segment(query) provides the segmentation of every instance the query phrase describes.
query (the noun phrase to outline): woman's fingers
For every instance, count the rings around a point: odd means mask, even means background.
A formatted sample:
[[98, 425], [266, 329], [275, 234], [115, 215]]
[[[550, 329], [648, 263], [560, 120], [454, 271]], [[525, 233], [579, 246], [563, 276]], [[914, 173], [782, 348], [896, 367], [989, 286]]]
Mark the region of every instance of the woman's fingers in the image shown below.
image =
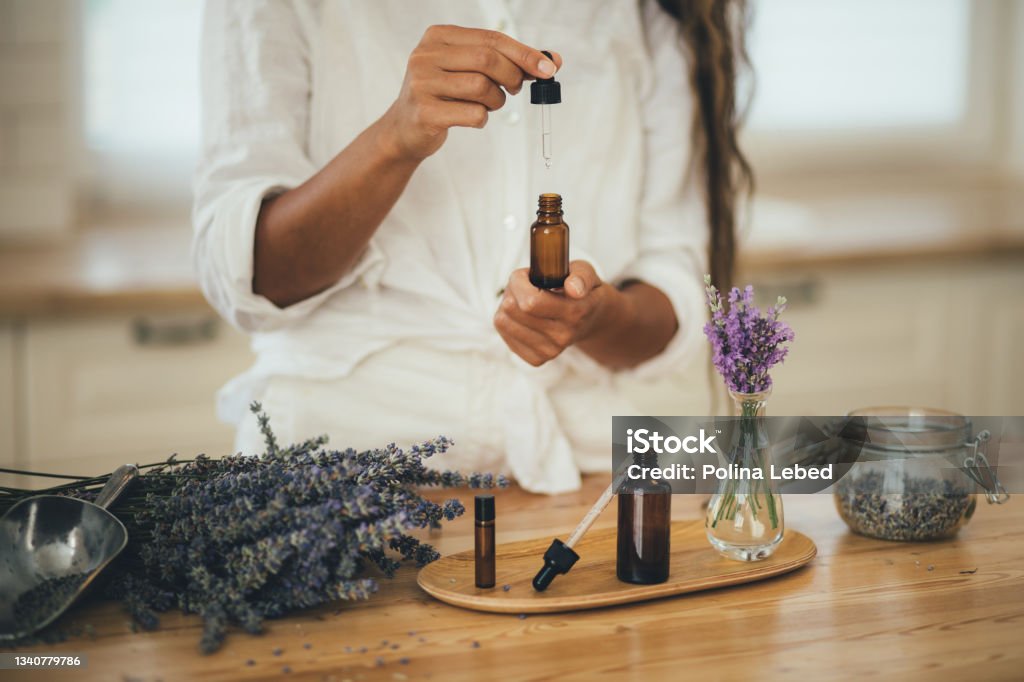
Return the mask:
[[479, 103], [462, 101], [451, 101], [449, 102], [438, 102], [434, 112], [430, 115], [436, 126], [440, 129], [446, 129], [454, 126], [478, 128], [484, 128], [489, 118], [487, 107]]
[[437, 77], [434, 84], [434, 93], [439, 97], [446, 99], [480, 103], [489, 111], [494, 111], [501, 108], [505, 102], [506, 96], [499, 86], [485, 75], [478, 73], [455, 72], [457, 73], [445, 73]]
[[603, 301], [607, 300], [601, 281], [592, 266], [584, 261], [574, 261], [570, 267], [571, 276], [567, 279], [565, 292], [552, 292], [539, 289], [530, 283], [527, 268], [512, 272], [494, 317], [494, 325], [511, 349], [532, 364], [547, 362], [557, 356], [568, 347], [587, 338], [593, 328]]
[[430, 26], [424, 37], [425, 41], [455, 46], [471, 46], [488, 48], [498, 52], [532, 77], [539, 78], [548, 78], [553, 76], [558, 68], [558, 62], [549, 59], [539, 51], [515, 40], [504, 33], [483, 29], [475, 29], [446, 25]]
[[437, 48], [434, 58], [434, 63], [445, 72], [462, 72], [483, 74], [495, 83], [505, 88], [509, 93], [516, 94], [521, 90], [524, 78], [524, 74], [521, 68], [499, 52], [483, 46], [446, 46]]
[[511, 350], [533, 366], [539, 366], [556, 357], [564, 350], [565, 346], [561, 346], [555, 343], [545, 335], [518, 322], [499, 308], [494, 319], [494, 325], [497, 330]]
[[401, 158], [418, 162], [436, 152], [447, 138], [448, 128], [456, 126], [481, 128], [486, 124], [489, 112], [504, 106], [506, 96], [502, 88], [511, 93], [520, 92], [524, 78], [549, 77], [561, 65], [561, 57], [553, 53], [550, 60], [540, 52], [496, 31], [448, 26], [430, 26], [409, 58], [401, 91], [381, 120], [382, 147], [395, 152]]
[[552, 320], [563, 320], [569, 315], [571, 306], [562, 294], [540, 289], [531, 283], [526, 268], [514, 272], [510, 278], [508, 292], [515, 300], [520, 310], [534, 317]]
[[566, 292], [571, 298], [578, 299], [585, 297], [594, 289], [601, 286], [601, 281], [593, 267], [590, 263], [582, 260], [575, 260], [570, 263], [569, 274], [565, 281], [564, 288]]
[[510, 296], [503, 300], [499, 307], [511, 320], [537, 332], [544, 336], [552, 343], [562, 349], [572, 344], [574, 335], [570, 321], [565, 319], [553, 319], [537, 317], [521, 309], [513, 297]]

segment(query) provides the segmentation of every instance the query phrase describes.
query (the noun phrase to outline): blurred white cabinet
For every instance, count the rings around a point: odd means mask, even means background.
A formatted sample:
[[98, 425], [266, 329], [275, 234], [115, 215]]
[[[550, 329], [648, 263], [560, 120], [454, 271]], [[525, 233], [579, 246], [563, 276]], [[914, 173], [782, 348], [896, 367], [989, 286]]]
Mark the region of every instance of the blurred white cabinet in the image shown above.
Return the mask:
[[773, 373], [775, 387], [769, 406], [771, 414], [842, 414], [859, 407], [910, 404], [948, 409], [967, 414], [1024, 414], [1024, 356], [1018, 348], [1024, 336], [1024, 265], [1019, 261], [980, 260], [826, 268], [806, 268], [756, 272], [749, 277], [762, 295], [785, 294], [791, 303], [785, 315], [797, 334], [785, 363]]
[[1019, 262], [1002, 268], [989, 268], [975, 272], [973, 279], [980, 283], [979, 290], [964, 297], [958, 302], [957, 310], [965, 335], [958, 356], [974, 360], [961, 366], [969, 374], [962, 377], [961, 384], [971, 387], [970, 400], [986, 404], [988, 415], [1024, 415], [1024, 263]]
[[16, 380], [15, 357], [15, 331], [12, 325], [0, 322], [0, 466], [9, 467], [16, 467], [19, 463], [16, 457], [16, 423], [15, 412]]
[[[991, 333], [995, 352], [988, 356], [989, 364], [986, 383], [991, 393], [993, 401], [992, 414], [1024, 415], [1024, 346], [1024, 305], [1008, 306], [1005, 313], [998, 316], [993, 322]], [[1024, 285], [1017, 283], [1018, 292], [1024, 292]]]
[[[982, 260], [768, 269], [740, 275], [765, 295], [785, 294], [791, 301], [786, 317], [798, 334], [786, 363], [774, 373], [775, 389], [768, 408], [771, 414], [842, 414], [859, 407], [890, 404], [927, 405], [975, 415], [1024, 415], [1024, 262], [1019, 259]], [[253, 362], [247, 339], [218, 319], [207, 307], [176, 316], [140, 317], [126, 314], [0, 321], [0, 465], [82, 474], [105, 472], [120, 463], [158, 461], [175, 452], [184, 457], [203, 452], [216, 456], [232, 452], [234, 430], [216, 419], [214, 404], [217, 389]], [[703, 414], [708, 408], [706, 361], [695, 360], [680, 381], [633, 388], [645, 399], [639, 406], [650, 414]]]
[[26, 323], [21, 365], [25, 376], [23, 402], [25, 457], [34, 469], [85, 474], [103, 472], [120, 463], [157, 461], [177, 452], [183, 459], [202, 452], [215, 456], [231, 453], [234, 429], [216, 420], [214, 402], [216, 389], [253, 362], [246, 338], [216, 318], [209, 310], [170, 317], [95, 316], [75, 319], [31, 320]]

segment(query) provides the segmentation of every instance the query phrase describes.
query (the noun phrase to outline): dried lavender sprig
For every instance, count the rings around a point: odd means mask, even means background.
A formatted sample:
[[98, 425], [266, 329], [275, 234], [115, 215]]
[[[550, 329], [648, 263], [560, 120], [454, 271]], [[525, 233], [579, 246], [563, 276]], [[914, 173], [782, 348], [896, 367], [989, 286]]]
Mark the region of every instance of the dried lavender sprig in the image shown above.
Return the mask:
[[[261, 407], [252, 405], [268, 450], [262, 458], [231, 456], [216, 459], [200, 455], [191, 460], [168, 460], [144, 466], [149, 469], [113, 508], [129, 530], [129, 550], [115, 568], [120, 573], [110, 581], [109, 595], [120, 600], [144, 629], [158, 627], [157, 612], [173, 607], [201, 615], [205, 626], [199, 649], [207, 653], [219, 648], [232, 624], [252, 633], [260, 632], [263, 619], [333, 600], [368, 598], [377, 588], [376, 580], [363, 574], [370, 565], [391, 576], [405, 560], [422, 565], [439, 558], [433, 547], [407, 534], [413, 528], [434, 527], [465, 512], [458, 499], [437, 503], [422, 498], [416, 489], [427, 486], [504, 487], [508, 481], [502, 476], [437, 470], [426, 467], [423, 460], [443, 453], [454, 443], [443, 436], [404, 450], [394, 444], [364, 452], [328, 449], [326, 436], [283, 447], [279, 444]], [[96, 477], [60, 486], [60, 493], [91, 500], [108, 477]], [[0, 494], [0, 503], [18, 499], [19, 495]]]

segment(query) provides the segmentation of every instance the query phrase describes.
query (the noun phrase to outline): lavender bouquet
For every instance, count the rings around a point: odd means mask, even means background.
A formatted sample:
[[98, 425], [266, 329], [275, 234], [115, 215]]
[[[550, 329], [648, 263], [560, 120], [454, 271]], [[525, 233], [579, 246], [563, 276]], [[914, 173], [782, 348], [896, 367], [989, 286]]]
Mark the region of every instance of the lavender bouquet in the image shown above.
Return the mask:
[[[423, 460], [446, 451], [453, 443], [443, 436], [404, 451], [393, 444], [367, 452], [328, 450], [326, 436], [287, 447], [279, 446], [265, 414], [254, 404], [266, 445], [264, 457], [231, 456], [217, 459], [201, 456], [183, 463], [174, 459], [140, 468], [147, 470], [112, 510], [129, 529], [129, 547], [112, 569], [118, 573], [108, 582], [107, 596], [121, 600], [143, 630], [159, 627], [157, 613], [173, 607], [203, 616], [202, 652], [218, 650], [232, 624], [250, 633], [260, 633], [264, 619], [337, 600], [367, 599], [378, 587], [372, 571], [390, 578], [405, 560], [420, 566], [439, 558], [435, 549], [408, 534], [410, 529], [436, 527], [463, 514], [464, 506], [455, 498], [439, 504], [424, 499], [417, 491], [418, 486], [505, 487], [505, 477], [429, 470]], [[92, 499], [107, 477], [95, 477], [44, 491]], [[21, 498], [7, 490], [0, 498], [0, 513]]]
[[726, 310], [717, 288], [711, 284], [711, 275], [705, 275], [706, 298], [712, 316], [703, 331], [713, 347], [712, 362], [730, 390], [736, 393], [758, 393], [769, 390], [773, 385], [768, 371], [786, 357], [788, 349], [784, 344], [793, 340], [794, 334], [789, 325], [778, 319], [787, 306], [785, 297], [778, 297], [776, 304], [768, 308], [765, 316], [753, 303], [753, 286], [747, 285], [742, 291], [734, 286], [728, 296], [729, 310]]
[[761, 423], [766, 399], [772, 387], [771, 368], [783, 361], [789, 351], [785, 344], [794, 339], [793, 329], [779, 319], [787, 303], [783, 296], [763, 314], [753, 302], [753, 287], [733, 288], [728, 295], [728, 310], [709, 276], [705, 276], [707, 302], [712, 316], [703, 329], [712, 346], [712, 362], [724, 380], [739, 408], [740, 417], [727, 462], [732, 473], [709, 503], [706, 527], [709, 540], [722, 553], [733, 558], [749, 561], [768, 557], [783, 537], [782, 501], [774, 491], [768, 468], [770, 460], [770, 445]]

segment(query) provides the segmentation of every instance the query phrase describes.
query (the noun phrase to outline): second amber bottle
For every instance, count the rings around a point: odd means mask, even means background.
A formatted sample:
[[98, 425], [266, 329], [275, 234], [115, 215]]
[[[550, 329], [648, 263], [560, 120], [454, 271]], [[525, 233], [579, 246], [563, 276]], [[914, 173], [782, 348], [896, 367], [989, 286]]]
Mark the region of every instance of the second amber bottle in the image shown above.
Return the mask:
[[545, 289], [561, 289], [569, 273], [569, 226], [563, 221], [562, 200], [560, 195], [552, 193], [540, 194], [538, 202], [537, 219], [531, 226], [530, 237], [530, 259], [529, 280], [535, 286]]
[[[670, 565], [671, 509], [672, 488], [666, 481], [643, 479], [633, 481], [625, 481], [618, 491], [617, 566], [617, 578], [624, 582], [638, 584], [654, 584], [668, 581]], [[649, 454], [634, 454], [634, 462], [641, 470], [658, 468], [657, 455]]]

